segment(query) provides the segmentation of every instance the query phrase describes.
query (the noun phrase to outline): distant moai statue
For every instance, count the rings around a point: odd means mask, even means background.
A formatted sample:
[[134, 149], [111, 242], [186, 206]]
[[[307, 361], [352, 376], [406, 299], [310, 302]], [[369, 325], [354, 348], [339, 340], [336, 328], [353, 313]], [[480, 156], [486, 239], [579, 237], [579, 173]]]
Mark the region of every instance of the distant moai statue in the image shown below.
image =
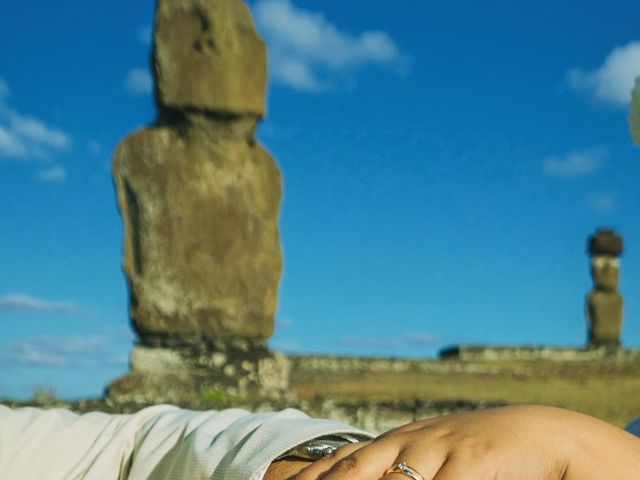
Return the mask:
[[593, 289], [587, 296], [587, 311], [589, 327], [588, 341], [590, 347], [613, 346], [620, 346], [620, 335], [623, 317], [623, 299], [618, 291], [620, 276], [620, 256], [623, 251], [623, 239], [610, 229], [600, 229], [588, 239], [588, 249], [591, 259], [591, 273], [594, 285]]

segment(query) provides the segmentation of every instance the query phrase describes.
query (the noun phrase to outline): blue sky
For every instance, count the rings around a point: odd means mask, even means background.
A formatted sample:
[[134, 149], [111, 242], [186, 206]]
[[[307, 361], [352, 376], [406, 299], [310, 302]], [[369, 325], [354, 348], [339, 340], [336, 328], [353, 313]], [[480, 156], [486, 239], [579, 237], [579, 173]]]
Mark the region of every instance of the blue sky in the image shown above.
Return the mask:
[[[599, 226], [612, 226], [625, 237], [626, 249], [622, 263], [622, 291], [626, 296], [623, 344], [640, 348], [640, 224], [637, 220], [640, 174], [639, 151], [630, 138], [627, 121], [631, 84], [640, 71], [640, 3], [627, 1], [579, 2], [413, 2], [354, 1], [254, 0], [250, 6], [271, 53], [268, 115], [257, 133], [283, 169], [285, 195], [281, 216], [285, 264], [273, 347], [286, 352], [433, 357], [440, 348], [455, 343], [582, 345], [585, 339], [584, 297], [590, 288], [585, 238]], [[0, 394], [27, 397], [42, 386], [67, 397], [98, 395], [110, 380], [126, 371], [133, 335], [128, 326], [126, 285], [121, 271], [122, 229], [111, 179], [110, 157], [120, 138], [154, 119], [148, 63], [154, 5], [151, 0], [98, 2], [8, 2], [0, 8]]]

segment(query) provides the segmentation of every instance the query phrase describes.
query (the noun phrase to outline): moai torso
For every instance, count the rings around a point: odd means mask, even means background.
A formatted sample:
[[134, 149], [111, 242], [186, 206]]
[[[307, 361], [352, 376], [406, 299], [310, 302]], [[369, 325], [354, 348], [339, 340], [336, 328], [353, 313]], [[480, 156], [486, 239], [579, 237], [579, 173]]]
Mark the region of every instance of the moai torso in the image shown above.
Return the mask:
[[217, 340], [224, 341], [240, 338], [252, 343], [264, 344], [272, 332], [282, 260], [278, 227], [278, 217], [281, 194], [281, 178], [276, 163], [255, 139], [254, 131], [265, 110], [266, 80], [266, 48], [256, 32], [247, 6], [240, 0], [158, 0], [155, 25], [154, 64], [156, 101], [159, 112], [157, 124], [137, 131], [120, 144], [114, 158], [114, 176], [125, 229], [124, 267], [130, 292], [132, 322], [142, 344], [165, 345]]
[[619, 346], [623, 315], [623, 299], [618, 291], [620, 276], [620, 256], [623, 250], [622, 238], [618, 236], [611, 230], [602, 229], [589, 239], [589, 252], [591, 256], [591, 272], [594, 286], [587, 299], [587, 313], [589, 325], [589, 347], [612, 346]]

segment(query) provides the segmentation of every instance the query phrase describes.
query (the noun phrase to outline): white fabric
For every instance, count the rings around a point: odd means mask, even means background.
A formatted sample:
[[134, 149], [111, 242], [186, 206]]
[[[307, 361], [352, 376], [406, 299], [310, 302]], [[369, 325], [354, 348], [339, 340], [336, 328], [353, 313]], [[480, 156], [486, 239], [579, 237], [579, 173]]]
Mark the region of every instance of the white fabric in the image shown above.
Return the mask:
[[82, 415], [77, 415], [63, 409], [45, 410], [26, 408], [14, 410], [0, 405], [0, 480], [202, 480], [206, 479], [235, 480], [261, 480], [270, 463], [277, 457], [298, 444], [320, 436], [338, 433], [348, 433], [368, 436], [365, 432], [330, 420], [312, 419], [300, 411], [287, 409], [280, 412], [252, 414], [240, 409], [200, 412], [180, 409], [169, 405], [153, 406], [131, 415], [113, 415], [96, 412]]

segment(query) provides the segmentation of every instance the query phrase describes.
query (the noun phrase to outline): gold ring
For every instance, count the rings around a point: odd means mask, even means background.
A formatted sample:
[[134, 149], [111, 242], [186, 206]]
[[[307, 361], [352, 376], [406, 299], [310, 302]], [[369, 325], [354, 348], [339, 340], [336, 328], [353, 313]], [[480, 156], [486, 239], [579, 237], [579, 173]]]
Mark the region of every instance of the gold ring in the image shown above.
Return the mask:
[[406, 462], [402, 462], [392, 466], [385, 471], [385, 475], [392, 473], [399, 473], [409, 477], [413, 480], [425, 480], [423, 476], [414, 469], [406, 464]]

